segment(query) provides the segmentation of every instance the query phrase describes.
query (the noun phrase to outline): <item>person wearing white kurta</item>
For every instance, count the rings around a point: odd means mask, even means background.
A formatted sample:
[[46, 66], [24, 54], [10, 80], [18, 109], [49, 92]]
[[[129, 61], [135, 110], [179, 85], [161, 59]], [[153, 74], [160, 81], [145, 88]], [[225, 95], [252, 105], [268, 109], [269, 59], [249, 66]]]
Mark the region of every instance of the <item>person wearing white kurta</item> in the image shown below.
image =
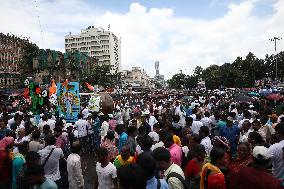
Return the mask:
[[68, 175], [69, 189], [83, 189], [84, 187], [84, 181], [81, 167], [81, 163], [80, 156], [76, 153], [72, 153], [68, 156], [67, 161], [67, 167]]

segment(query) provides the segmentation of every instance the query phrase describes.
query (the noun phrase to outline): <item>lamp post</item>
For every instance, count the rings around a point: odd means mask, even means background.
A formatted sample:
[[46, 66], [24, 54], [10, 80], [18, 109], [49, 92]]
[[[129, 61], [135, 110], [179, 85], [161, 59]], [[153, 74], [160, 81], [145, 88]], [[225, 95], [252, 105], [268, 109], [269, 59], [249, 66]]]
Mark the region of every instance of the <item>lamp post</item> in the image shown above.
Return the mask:
[[[275, 54], [276, 57], [277, 55], [277, 41], [283, 40], [282, 39], [281, 37], [272, 37], [274, 38], [270, 39], [269, 40], [274, 42]], [[276, 74], [275, 78], [277, 82], [278, 77], [277, 70], [277, 56], [276, 58], [276, 66], [275, 64], [276, 69], [275, 67]]]

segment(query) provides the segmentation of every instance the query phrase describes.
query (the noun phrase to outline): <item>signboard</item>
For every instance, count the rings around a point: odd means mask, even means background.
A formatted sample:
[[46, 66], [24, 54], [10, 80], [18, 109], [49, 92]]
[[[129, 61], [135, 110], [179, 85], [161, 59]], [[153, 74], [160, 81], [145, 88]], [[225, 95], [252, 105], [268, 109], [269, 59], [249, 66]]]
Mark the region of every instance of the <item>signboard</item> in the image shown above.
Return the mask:
[[100, 110], [100, 103], [101, 97], [99, 95], [93, 94], [95, 95], [92, 95], [88, 103], [88, 108], [90, 112], [99, 112]]
[[65, 120], [68, 122], [74, 122], [78, 120], [78, 115], [80, 112], [80, 105], [79, 86], [79, 82], [66, 82], [64, 83], [57, 83], [57, 94], [58, 104], [57, 109], [59, 113], [59, 115], [63, 115]]

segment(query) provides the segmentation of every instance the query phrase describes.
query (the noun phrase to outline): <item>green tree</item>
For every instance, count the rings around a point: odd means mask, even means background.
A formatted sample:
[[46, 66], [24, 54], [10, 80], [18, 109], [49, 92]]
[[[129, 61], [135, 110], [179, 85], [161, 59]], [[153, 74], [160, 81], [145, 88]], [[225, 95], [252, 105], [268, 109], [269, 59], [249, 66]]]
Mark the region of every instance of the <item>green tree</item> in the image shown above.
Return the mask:
[[185, 86], [186, 79], [186, 75], [182, 73], [178, 73], [180, 74], [176, 74], [172, 76], [172, 78], [167, 81], [168, 84], [170, 88], [177, 89], [183, 89]]

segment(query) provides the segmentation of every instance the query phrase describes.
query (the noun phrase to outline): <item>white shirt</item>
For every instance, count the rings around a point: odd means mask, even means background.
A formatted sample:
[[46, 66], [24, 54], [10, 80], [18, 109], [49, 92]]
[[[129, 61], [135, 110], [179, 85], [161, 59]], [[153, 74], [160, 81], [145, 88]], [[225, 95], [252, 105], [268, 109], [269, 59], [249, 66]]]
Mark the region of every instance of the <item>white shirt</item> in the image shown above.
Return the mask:
[[89, 111], [88, 107], [86, 107], [86, 108], [82, 110], [82, 114], [83, 114], [85, 118], [87, 118]]
[[47, 119], [49, 120], [45, 123], [48, 125], [49, 125], [51, 130], [53, 131], [54, 130], [56, 121], [51, 119]]
[[[180, 167], [180, 166], [177, 165], [173, 163], [165, 172], [164, 174], [165, 178], [166, 179], [168, 175], [172, 172], [174, 172], [180, 175], [185, 179], [184, 173]], [[169, 188], [174, 189], [182, 189], [184, 188], [182, 183], [178, 178], [174, 177], [170, 177], [168, 180], [168, 182]]]
[[69, 155], [67, 159], [67, 167], [68, 177], [69, 185], [69, 189], [76, 189], [83, 188], [84, 186], [84, 181], [82, 172], [80, 156], [77, 154], [72, 153], [72, 154]]
[[192, 132], [195, 134], [199, 134], [200, 127], [204, 126], [202, 125], [204, 124], [200, 121], [193, 121], [191, 128]]
[[212, 125], [213, 121], [209, 118], [207, 117], [202, 118], [200, 121], [204, 124], [202, 125], [206, 126], [211, 130]]
[[280, 123], [281, 122], [281, 118], [284, 117], [284, 114], [282, 114], [278, 117], [278, 121], [276, 122]]
[[[28, 136], [24, 136], [24, 137], [20, 139], [18, 138], [13, 142], [16, 144], [17, 144], [21, 143], [25, 141], [28, 141], [29, 143], [30, 140]], [[18, 153], [19, 151], [18, 152], [18, 147], [14, 147], [13, 151], [14, 153]]]
[[81, 137], [83, 137], [87, 136], [87, 128], [88, 122], [86, 120], [80, 119], [79, 120], [75, 122], [75, 126], [77, 127], [78, 135], [79, 139]]
[[159, 136], [155, 131], [151, 131], [148, 135], [151, 137], [154, 142], [159, 142]]
[[59, 168], [59, 159], [65, 157], [61, 148], [57, 148], [53, 145], [49, 145], [51, 146], [47, 146], [43, 149], [39, 151], [38, 152], [41, 157], [41, 164], [43, 164], [45, 160], [53, 148], [55, 148], [49, 158], [44, 167], [44, 169], [45, 177], [51, 179], [49, 180], [55, 181], [59, 180], [61, 178]]
[[252, 123], [250, 119], [242, 119], [239, 123], [239, 128], [242, 128], [242, 126], [245, 120], [246, 121], [250, 121], [250, 123]]
[[278, 143], [276, 143], [269, 147], [269, 153], [271, 157], [272, 163], [272, 172], [274, 176], [282, 180], [284, 179], [284, 167], [283, 152], [282, 148], [284, 147], [284, 140], [283, 140]]
[[102, 138], [104, 138], [106, 136], [109, 129], [109, 125], [107, 121], [104, 121], [102, 124], [101, 129], [101, 133], [100, 133]]
[[101, 164], [102, 163], [97, 162], [96, 166], [96, 170], [98, 178], [98, 189], [110, 189], [114, 188], [113, 183], [113, 178], [114, 180], [117, 176], [117, 171], [115, 166], [110, 162], [109, 163], [106, 167], [102, 167]]
[[43, 130], [44, 125], [47, 125], [47, 121], [41, 121], [38, 125], [38, 127], [42, 134]]
[[153, 125], [157, 123], [158, 123], [158, 122], [154, 116], [150, 116], [149, 119], [146, 120], [147, 123], [151, 126], [151, 130], [153, 130]]
[[193, 114], [189, 116], [193, 118], [193, 122], [194, 121], [196, 120], [196, 116], [197, 115]]
[[200, 143], [202, 145], [205, 147], [206, 154], [209, 155], [210, 155], [210, 153], [213, 147], [211, 143], [211, 141], [209, 137], [207, 136], [208, 137], [203, 138]]

